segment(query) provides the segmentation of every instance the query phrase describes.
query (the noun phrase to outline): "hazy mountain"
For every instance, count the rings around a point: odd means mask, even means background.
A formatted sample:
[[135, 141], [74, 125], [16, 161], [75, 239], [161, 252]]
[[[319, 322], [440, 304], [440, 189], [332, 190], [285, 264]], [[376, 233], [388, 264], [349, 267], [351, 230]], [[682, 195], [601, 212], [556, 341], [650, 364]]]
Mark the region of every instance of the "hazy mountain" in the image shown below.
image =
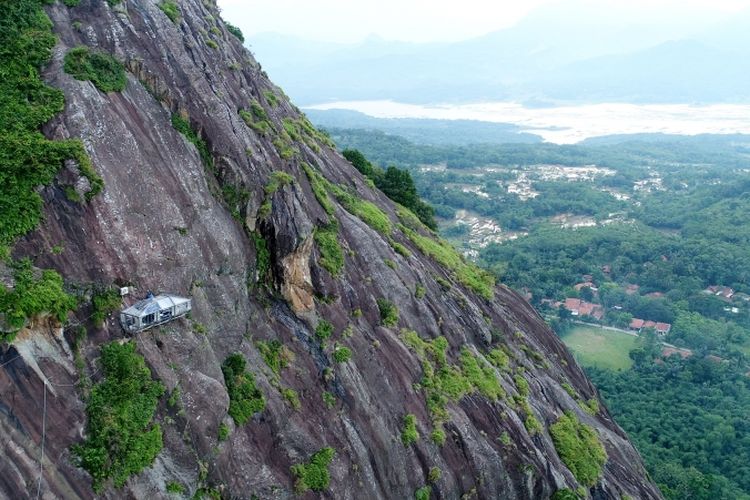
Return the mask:
[[552, 98], [574, 100], [648, 102], [700, 102], [747, 101], [750, 97], [747, 79], [750, 74], [750, 60], [745, 53], [717, 48], [695, 40], [682, 40], [663, 43], [655, 47], [629, 54], [604, 56], [574, 63], [551, 73], [545, 81], [529, 83], [531, 87]]
[[403, 137], [418, 144], [445, 145], [488, 143], [500, 144], [507, 143], [532, 143], [543, 142], [540, 136], [523, 132], [517, 125], [469, 120], [445, 120], [401, 118], [391, 119], [376, 118], [356, 111], [335, 109], [329, 110], [312, 110], [305, 110], [309, 119], [317, 126], [325, 128], [339, 128], [376, 130]]
[[728, 102], [747, 101], [748, 95], [742, 83], [750, 74], [746, 63], [750, 42], [747, 27], [750, 23], [750, 11], [713, 24], [697, 15], [686, 15], [670, 20], [657, 11], [647, 18], [629, 8], [614, 9], [574, 1], [535, 11], [513, 27], [461, 42], [421, 44], [386, 41], [377, 37], [369, 37], [359, 44], [330, 44], [268, 34], [250, 38], [251, 46], [271, 76], [282, 83], [292, 97], [303, 105], [334, 100], [389, 99], [411, 102], [448, 102], [490, 100], [534, 100], [664, 102]]

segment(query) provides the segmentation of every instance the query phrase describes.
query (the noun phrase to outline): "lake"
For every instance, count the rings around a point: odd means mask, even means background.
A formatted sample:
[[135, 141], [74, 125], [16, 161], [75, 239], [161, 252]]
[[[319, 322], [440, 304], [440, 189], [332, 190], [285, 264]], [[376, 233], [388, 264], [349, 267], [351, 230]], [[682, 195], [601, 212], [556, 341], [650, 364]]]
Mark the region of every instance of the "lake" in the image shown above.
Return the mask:
[[401, 103], [387, 100], [374, 101], [344, 101], [313, 105], [306, 108], [319, 110], [342, 109], [358, 111], [374, 117], [385, 118], [462, 119], [514, 124], [520, 127], [522, 131], [539, 135], [546, 141], [559, 144], [571, 144], [593, 137], [617, 134], [657, 133], [687, 135], [708, 134], [750, 134], [750, 105], [723, 104], [719, 105], [664, 104], [648, 105], [613, 103], [563, 106], [539, 108], [526, 107], [521, 104], [509, 102], [489, 102], [469, 104], [423, 105]]

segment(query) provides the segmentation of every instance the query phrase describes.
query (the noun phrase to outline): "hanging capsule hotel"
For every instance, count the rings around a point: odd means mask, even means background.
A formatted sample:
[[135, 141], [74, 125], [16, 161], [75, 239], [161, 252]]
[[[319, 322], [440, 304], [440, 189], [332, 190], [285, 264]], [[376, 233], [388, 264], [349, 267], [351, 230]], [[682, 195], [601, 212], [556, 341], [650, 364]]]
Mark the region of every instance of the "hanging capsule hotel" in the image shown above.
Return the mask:
[[191, 311], [192, 306], [191, 299], [168, 294], [163, 294], [156, 296], [150, 294], [147, 298], [139, 301], [134, 304], [120, 313], [120, 323], [124, 330], [129, 333], [136, 333], [168, 322], [184, 315]]

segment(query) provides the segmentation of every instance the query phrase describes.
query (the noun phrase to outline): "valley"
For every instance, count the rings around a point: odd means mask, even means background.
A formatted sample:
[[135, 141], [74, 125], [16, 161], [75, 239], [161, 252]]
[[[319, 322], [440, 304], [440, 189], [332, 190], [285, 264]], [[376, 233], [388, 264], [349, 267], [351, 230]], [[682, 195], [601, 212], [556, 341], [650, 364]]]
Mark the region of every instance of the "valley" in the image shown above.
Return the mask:
[[[245, 2], [239, 0], [17, 0], [0, 2], [0, 341], [0, 498], [386, 499], [631, 500], [750, 500], [750, 140], [746, 12], [739, 6], [690, 8], [649, 10], [573, 0], [542, 6], [505, 4]], [[412, 38], [424, 27], [450, 39]], [[385, 40], [381, 30], [395, 28], [406, 41]], [[321, 41], [297, 38], [322, 29]]]
[[[746, 424], [735, 419], [750, 408], [746, 401], [750, 391], [750, 257], [745, 249], [750, 242], [750, 223], [747, 219], [750, 157], [746, 136], [610, 136], [573, 145], [526, 144], [482, 144], [438, 145], [410, 143], [388, 132], [333, 128], [328, 131], [340, 147], [355, 148], [384, 162], [409, 169], [423, 197], [435, 207], [439, 229], [466, 257], [492, 270], [500, 280], [526, 295], [591, 375], [627, 431], [632, 434], [667, 498], [747, 498], [750, 493], [739, 458], [750, 452]], [[732, 452], [718, 450], [704, 434], [689, 433], [690, 425], [681, 414], [671, 425], [671, 405], [693, 408], [685, 411], [710, 415], [733, 440]], [[635, 417], [634, 409], [640, 398], [664, 397], [664, 414]], [[726, 411], [712, 408], [698, 393], [700, 383], [716, 384]], [[676, 447], [652, 436], [668, 431], [679, 434], [684, 444]], [[683, 388], [681, 393], [666, 391], [657, 382]], [[687, 449], [704, 452], [703, 462]], [[652, 433], [644, 435], [643, 424], [649, 425]]]

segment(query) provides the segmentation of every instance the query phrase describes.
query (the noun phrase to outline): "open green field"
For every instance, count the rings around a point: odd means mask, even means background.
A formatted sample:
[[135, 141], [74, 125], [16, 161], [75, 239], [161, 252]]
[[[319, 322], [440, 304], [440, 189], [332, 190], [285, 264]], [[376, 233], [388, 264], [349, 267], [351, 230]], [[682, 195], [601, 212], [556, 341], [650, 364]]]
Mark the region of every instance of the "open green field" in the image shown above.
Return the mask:
[[577, 361], [584, 366], [594, 366], [600, 368], [613, 370], [628, 369], [632, 366], [632, 361], [629, 357], [628, 352], [637, 346], [638, 338], [624, 333], [588, 326], [576, 325], [561, 339], [573, 353]]

